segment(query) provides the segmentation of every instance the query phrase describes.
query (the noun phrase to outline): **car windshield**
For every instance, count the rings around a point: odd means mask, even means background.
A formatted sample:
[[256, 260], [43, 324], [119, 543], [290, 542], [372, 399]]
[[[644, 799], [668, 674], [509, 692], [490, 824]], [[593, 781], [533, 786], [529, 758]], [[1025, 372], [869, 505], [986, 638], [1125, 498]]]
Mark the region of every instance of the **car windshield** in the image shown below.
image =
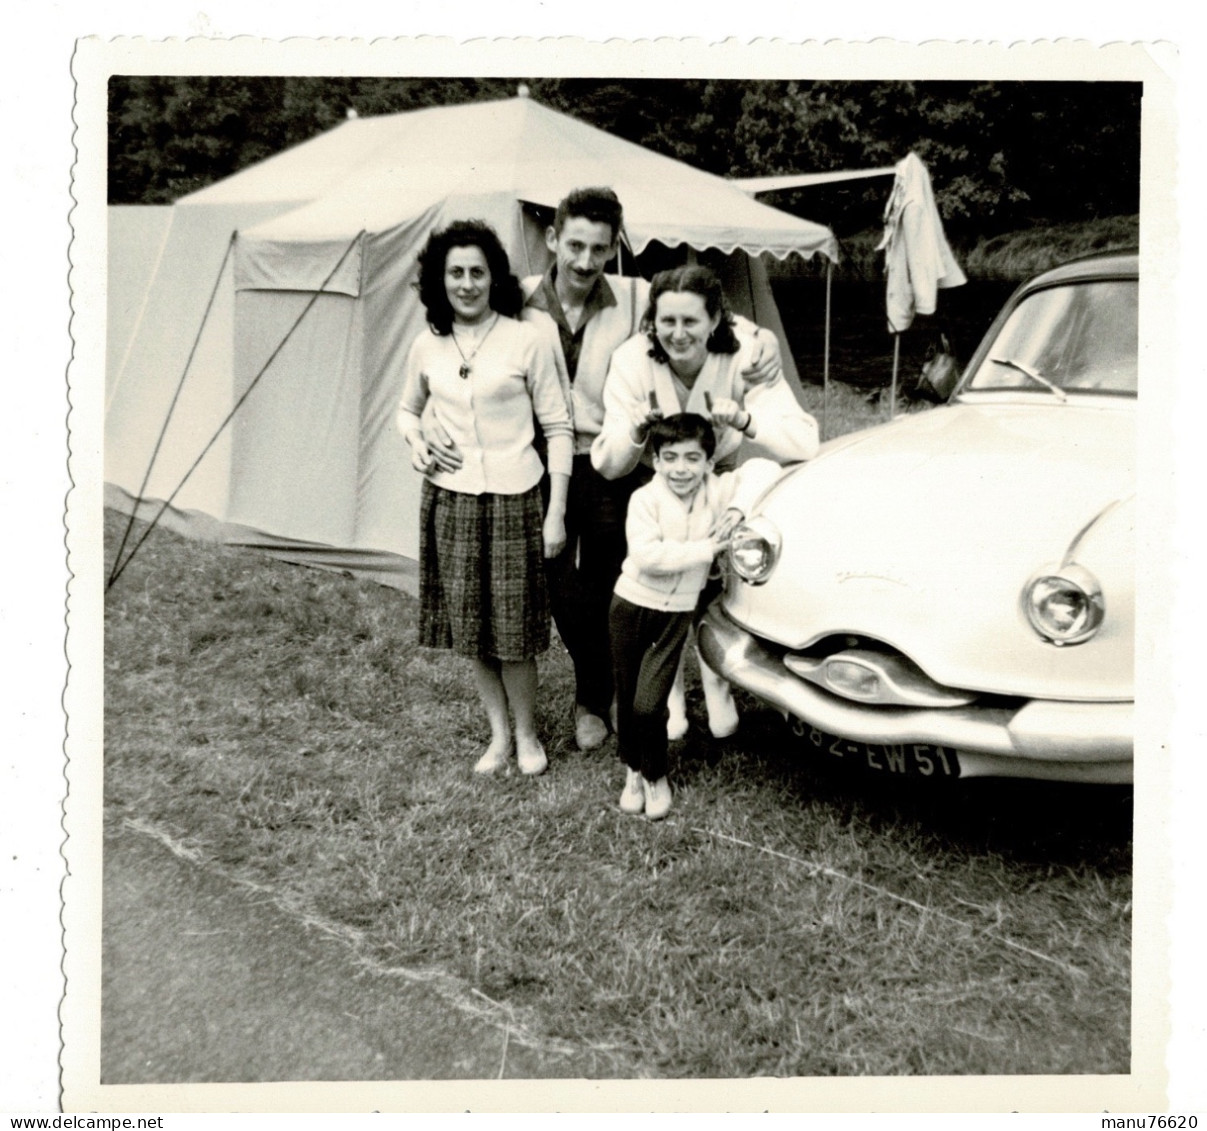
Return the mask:
[[976, 390], [1030, 389], [1065, 399], [1064, 392], [1137, 393], [1138, 332], [1137, 323], [1138, 289], [1136, 280], [1106, 280], [1053, 286], [1030, 294], [1013, 310], [965, 389]]

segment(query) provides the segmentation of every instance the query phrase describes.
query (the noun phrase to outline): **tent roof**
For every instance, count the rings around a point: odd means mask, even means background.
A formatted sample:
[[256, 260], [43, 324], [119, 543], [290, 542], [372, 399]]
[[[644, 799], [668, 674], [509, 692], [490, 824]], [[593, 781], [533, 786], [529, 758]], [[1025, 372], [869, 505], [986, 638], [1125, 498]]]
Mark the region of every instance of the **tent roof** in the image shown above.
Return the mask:
[[263, 240], [321, 240], [389, 230], [413, 219], [445, 197], [508, 193], [518, 201], [553, 208], [570, 189], [586, 185], [611, 185], [624, 203], [626, 232], [633, 251], [640, 252], [651, 242], [760, 254], [838, 257], [836, 240], [828, 228], [762, 204], [730, 182], [627, 141], [523, 97], [424, 109], [351, 121], [180, 200], [180, 204], [222, 204], [270, 201], [296, 202], [298, 206], [250, 230]]

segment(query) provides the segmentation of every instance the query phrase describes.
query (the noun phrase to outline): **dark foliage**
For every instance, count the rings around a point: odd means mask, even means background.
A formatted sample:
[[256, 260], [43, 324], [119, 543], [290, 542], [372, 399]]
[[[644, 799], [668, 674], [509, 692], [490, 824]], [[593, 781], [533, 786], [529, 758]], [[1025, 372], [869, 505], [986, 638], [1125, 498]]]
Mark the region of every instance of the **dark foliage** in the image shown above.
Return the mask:
[[[956, 242], [1040, 223], [1057, 224], [1134, 213], [1138, 210], [1141, 84], [1072, 82], [876, 82], [538, 78], [525, 80], [534, 99], [620, 136], [720, 175], [735, 176], [889, 166], [913, 148], [930, 167], [941, 211]], [[167, 203], [339, 124], [351, 110], [364, 117], [434, 105], [512, 97], [519, 79], [114, 76], [109, 83], [111, 203]], [[777, 206], [822, 220], [844, 236], [878, 224], [885, 197], [884, 181], [874, 180], [780, 193], [769, 199]]]

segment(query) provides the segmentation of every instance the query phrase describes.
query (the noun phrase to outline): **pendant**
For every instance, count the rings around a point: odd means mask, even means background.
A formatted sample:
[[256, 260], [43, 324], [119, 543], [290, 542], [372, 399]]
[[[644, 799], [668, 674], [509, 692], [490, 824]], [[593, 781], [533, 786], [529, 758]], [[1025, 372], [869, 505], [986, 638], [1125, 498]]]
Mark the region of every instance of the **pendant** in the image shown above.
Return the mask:
[[468, 379], [470, 372], [470, 365], [466, 362], [459, 367], [459, 376], [463, 379]]

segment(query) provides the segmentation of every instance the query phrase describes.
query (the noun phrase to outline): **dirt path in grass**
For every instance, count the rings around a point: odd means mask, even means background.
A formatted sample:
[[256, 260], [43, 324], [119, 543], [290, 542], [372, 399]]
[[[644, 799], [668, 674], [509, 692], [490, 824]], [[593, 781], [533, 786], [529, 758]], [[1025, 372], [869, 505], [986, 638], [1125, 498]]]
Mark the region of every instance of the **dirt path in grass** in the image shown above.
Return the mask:
[[573, 1057], [525, 1047], [499, 1026], [466, 1014], [429, 986], [357, 966], [346, 944], [287, 915], [262, 894], [238, 886], [177, 855], [147, 835], [125, 828], [105, 839], [102, 1010], [102, 1080], [103, 1084], [315, 1080], [495, 1079], [568, 1077], [589, 1075], [588, 1065]]

